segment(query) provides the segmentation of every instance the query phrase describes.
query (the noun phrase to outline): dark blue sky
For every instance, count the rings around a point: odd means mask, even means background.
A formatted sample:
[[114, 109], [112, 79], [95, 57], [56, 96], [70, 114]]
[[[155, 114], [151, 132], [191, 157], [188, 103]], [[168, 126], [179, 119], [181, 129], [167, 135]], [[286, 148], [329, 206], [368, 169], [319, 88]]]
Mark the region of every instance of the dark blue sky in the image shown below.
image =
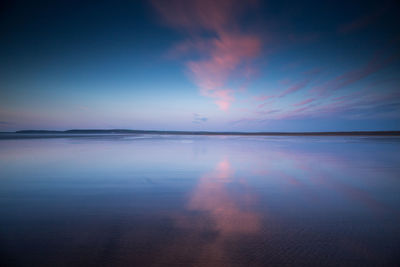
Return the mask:
[[0, 130], [94, 128], [112, 128], [184, 130], [298, 131], [353, 130], [400, 130], [400, 25], [398, 17], [400, 9], [396, 1], [302, 1], [176, 0], [168, 1], [155, 0], [147, 1], [3, 1], [1, 5], [0, 80]]

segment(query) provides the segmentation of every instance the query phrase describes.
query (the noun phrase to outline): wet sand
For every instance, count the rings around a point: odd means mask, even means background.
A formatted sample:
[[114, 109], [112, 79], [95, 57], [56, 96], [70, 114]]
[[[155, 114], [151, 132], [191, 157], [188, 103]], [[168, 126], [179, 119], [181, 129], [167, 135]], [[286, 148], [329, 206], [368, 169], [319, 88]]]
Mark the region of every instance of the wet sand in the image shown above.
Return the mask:
[[331, 137], [307, 136], [221, 136], [129, 135], [119, 134], [30, 139], [0, 139], [0, 211], [0, 256], [3, 266], [312, 266], [395, 266], [399, 263], [400, 245], [400, 137], [336, 136]]

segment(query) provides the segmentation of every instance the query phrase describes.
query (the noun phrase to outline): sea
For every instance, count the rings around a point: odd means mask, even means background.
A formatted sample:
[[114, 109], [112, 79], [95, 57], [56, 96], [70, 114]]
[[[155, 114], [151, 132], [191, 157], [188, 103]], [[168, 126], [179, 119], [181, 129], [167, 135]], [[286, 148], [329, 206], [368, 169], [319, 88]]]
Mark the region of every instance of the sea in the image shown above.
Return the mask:
[[98, 135], [39, 135], [34, 138], [0, 138], [0, 266], [400, 266], [400, 137], [332, 136], [234, 136], [122, 134]]

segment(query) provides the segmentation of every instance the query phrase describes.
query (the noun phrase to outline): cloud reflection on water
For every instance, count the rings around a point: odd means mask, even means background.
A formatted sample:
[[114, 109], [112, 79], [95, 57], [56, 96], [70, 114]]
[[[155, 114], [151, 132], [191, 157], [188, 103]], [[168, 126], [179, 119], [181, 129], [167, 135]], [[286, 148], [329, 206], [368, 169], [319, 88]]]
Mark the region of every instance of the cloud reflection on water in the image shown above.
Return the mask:
[[[211, 265], [215, 264], [221, 266], [230, 266], [229, 247], [231, 241], [238, 240], [244, 236], [254, 236], [261, 230], [261, 216], [251, 208], [256, 200], [256, 195], [248, 189], [244, 180], [238, 180], [235, 176], [235, 172], [229, 160], [226, 158], [219, 162], [213, 171], [208, 172], [202, 176], [193, 191], [190, 192], [186, 208], [188, 212], [181, 214], [176, 217], [177, 226], [198, 234], [197, 238], [202, 239], [198, 248], [199, 253], [193, 257], [197, 257], [196, 262], [206, 262]], [[232, 190], [231, 185], [237, 183], [241, 190]]]

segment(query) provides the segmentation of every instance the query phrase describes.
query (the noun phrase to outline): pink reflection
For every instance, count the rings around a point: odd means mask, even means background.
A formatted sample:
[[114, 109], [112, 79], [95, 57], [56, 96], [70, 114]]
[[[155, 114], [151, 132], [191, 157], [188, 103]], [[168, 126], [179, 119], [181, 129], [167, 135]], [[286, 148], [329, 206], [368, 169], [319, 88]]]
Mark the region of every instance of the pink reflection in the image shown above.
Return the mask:
[[[245, 237], [255, 237], [261, 230], [261, 219], [260, 215], [250, 209], [256, 200], [254, 196], [248, 189], [243, 181], [235, 178], [233, 169], [229, 161], [226, 159], [218, 163], [214, 170], [203, 175], [200, 179], [198, 184], [192, 193], [187, 204], [188, 213], [184, 215], [177, 215], [176, 220], [177, 226], [190, 230], [191, 236], [186, 240], [180, 240], [172, 246], [181, 247], [182, 243], [196, 244], [196, 252], [191, 256], [194, 262], [205, 263], [209, 266], [230, 266], [234, 261], [228, 253], [229, 249], [229, 243], [233, 240], [240, 243], [241, 238]], [[233, 192], [229, 190], [229, 185], [235, 182], [239, 183], [244, 188], [237, 192]], [[212, 233], [212, 238], [204, 240], [203, 236], [208, 233]], [[176, 253], [172, 250], [167, 253]]]
[[238, 203], [247, 205], [253, 201], [254, 197], [249, 193], [240, 194], [240, 196], [236, 196], [229, 192], [227, 185], [233, 178], [234, 173], [228, 160], [224, 160], [219, 163], [214, 171], [206, 174], [202, 177], [189, 202], [187, 209], [207, 212], [214, 222], [214, 229], [220, 231], [221, 235], [236, 233], [256, 233], [260, 228], [260, 220], [259, 215], [251, 211], [247, 211], [245, 207], [240, 207]]

